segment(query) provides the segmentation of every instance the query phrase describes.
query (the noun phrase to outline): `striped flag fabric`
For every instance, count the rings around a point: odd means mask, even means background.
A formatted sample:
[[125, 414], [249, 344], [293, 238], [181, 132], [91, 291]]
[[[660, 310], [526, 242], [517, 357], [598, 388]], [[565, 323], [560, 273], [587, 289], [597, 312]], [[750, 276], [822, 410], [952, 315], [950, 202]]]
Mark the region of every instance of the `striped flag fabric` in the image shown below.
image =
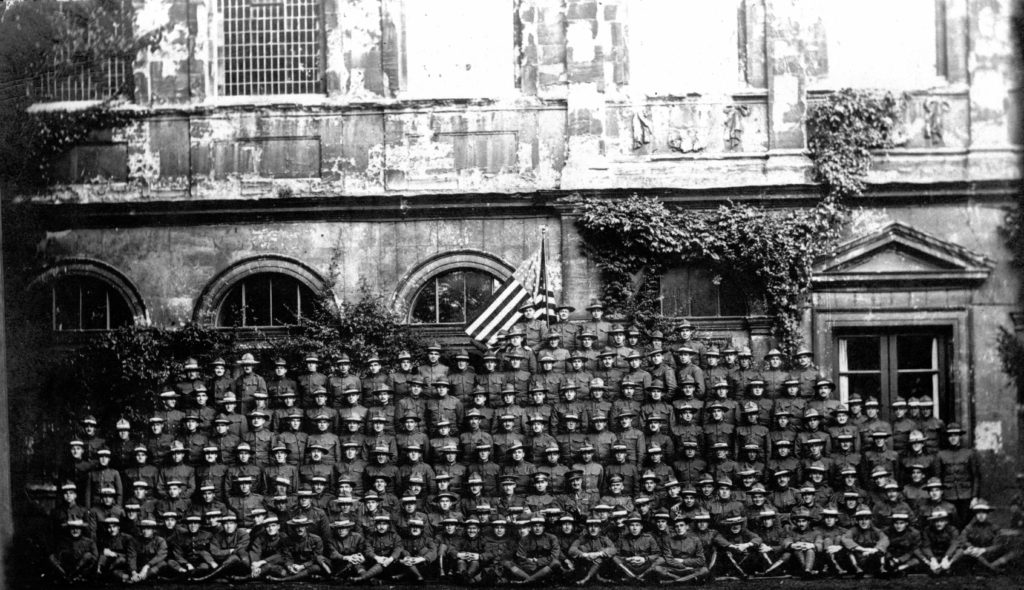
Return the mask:
[[470, 322], [465, 331], [468, 336], [488, 346], [493, 345], [499, 332], [511, 328], [522, 316], [518, 309], [527, 302], [548, 302], [554, 307], [554, 293], [552, 286], [560, 283], [560, 274], [557, 278], [557, 283], [552, 280], [551, 273], [547, 268], [544, 243], [529, 257], [528, 257], [493, 295], [482, 311]]

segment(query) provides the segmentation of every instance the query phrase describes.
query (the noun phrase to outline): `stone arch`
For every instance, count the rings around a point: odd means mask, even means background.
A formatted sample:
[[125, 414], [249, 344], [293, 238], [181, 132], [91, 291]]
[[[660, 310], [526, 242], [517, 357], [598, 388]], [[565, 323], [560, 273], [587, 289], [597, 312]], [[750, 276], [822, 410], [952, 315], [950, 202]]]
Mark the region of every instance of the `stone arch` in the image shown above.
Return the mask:
[[514, 272], [515, 268], [496, 255], [481, 250], [471, 249], [465, 249], [440, 253], [421, 262], [408, 272], [399, 280], [394, 297], [394, 308], [404, 314], [407, 314], [415, 296], [426, 281], [444, 272], [461, 269], [469, 269], [483, 271], [491, 274], [500, 280], [504, 280]]
[[137, 287], [125, 274], [109, 263], [89, 258], [78, 257], [59, 260], [52, 266], [31, 281], [28, 287], [29, 291], [39, 289], [53, 284], [67, 277], [88, 277], [100, 280], [112, 288], [114, 292], [122, 298], [127, 305], [134, 319], [134, 324], [145, 324], [149, 322], [148, 314], [144, 301]]
[[219, 273], [206, 285], [197, 300], [193, 313], [193, 321], [204, 324], [212, 324], [215, 320], [220, 303], [234, 285], [239, 281], [252, 275], [266, 273], [277, 273], [293, 278], [316, 293], [330, 293], [330, 286], [324, 277], [313, 268], [297, 259], [281, 255], [268, 254], [247, 258], [236, 262]]

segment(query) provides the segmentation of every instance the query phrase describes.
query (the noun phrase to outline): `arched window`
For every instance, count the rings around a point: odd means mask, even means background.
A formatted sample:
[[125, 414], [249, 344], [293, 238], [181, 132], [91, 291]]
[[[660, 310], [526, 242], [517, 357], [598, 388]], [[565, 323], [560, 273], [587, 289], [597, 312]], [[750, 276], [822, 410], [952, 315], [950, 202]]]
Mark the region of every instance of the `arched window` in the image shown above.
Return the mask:
[[490, 273], [473, 269], [456, 269], [436, 275], [428, 280], [414, 297], [410, 310], [410, 322], [422, 324], [464, 324], [480, 311], [494, 292], [500, 287], [500, 281]]
[[740, 287], [726, 277], [717, 274], [707, 269], [697, 268], [682, 267], [671, 269], [665, 272], [660, 281], [660, 293], [662, 300], [662, 313], [668, 316], [688, 317], [743, 316], [747, 315], [746, 295]]
[[216, 322], [217, 327], [271, 327], [292, 325], [309, 316], [313, 308], [316, 298], [312, 290], [306, 285], [294, 278], [282, 273], [264, 272], [249, 275], [236, 282], [227, 292], [221, 300], [217, 309]]
[[46, 296], [37, 301], [49, 311], [44, 310], [44, 314], [49, 316], [52, 330], [60, 332], [98, 330], [110, 330], [133, 324], [134, 318], [130, 305], [118, 291], [105, 281], [96, 277], [80, 275], [67, 275], [48, 284], [44, 292]]

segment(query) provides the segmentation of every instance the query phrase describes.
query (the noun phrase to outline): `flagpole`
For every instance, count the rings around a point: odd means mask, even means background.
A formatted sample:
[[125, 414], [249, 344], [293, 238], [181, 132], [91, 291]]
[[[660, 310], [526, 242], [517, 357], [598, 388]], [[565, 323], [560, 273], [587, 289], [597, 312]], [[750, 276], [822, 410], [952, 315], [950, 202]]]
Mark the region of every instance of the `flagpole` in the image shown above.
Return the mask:
[[542, 275], [541, 279], [543, 287], [544, 317], [545, 332], [550, 330], [549, 306], [548, 293], [549, 289], [546, 256], [546, 233], [547, 229], [546, 225], [541, 225], [542, 242], [541, 246], [542, 256]]

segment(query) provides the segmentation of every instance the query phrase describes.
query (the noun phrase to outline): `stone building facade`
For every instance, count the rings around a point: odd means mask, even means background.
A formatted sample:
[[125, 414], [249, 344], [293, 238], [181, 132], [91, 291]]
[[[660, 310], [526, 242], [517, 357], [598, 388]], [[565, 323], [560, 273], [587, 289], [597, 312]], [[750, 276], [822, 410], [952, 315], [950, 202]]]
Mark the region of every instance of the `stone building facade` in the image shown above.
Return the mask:
[[[821, 367], [840, 381], [842, 392], [878, 391], [887, 402], [910, 389], [937, 398], [943, 419], [967, 423], [974, 446], [986, 452], [992, 480], [1001, 484], [1023, 448], [1020, 398], [1002, 370], [995, 343], [1000, 327], [1013, 331], [1019, 281], [998, 228], [1015, 199], [1020, 148], [1020, 69], [1011, 44], [1012, 0], [861, 0], [855, 3], [769, 0], [135, 0], [136, 28], [141, 33], [169, 23], [158, 46], [129, 63], [135, 91], [125, 107], [142, 111], [139, 122], [75, 147], [59, 164], [62, 182], [44, 195], [16, 195], [5, 204], [6, 253], [28, 263], [8, 266], [7, 285], [35, 290], [51, 305], [38, 316], [69, 342], [84, 332], [129, 322], [171, 325], [192, 320], [230, 325], [276, 325], [301, 312], [303, 296], [327, 286], [340, 301], [359, 297], [361, 283], [388, 296], [426, 331], [456, 346], [471, 307], [537, 247], [541, 228], [547, 229], [551, 261], [563, 270], [563, 299], [579, 307], [600, 292], [600, 276], [582, 251], [572, 211], [558, 200], [573, 193], [618, 200], [634, 193], [656, 195], [673, 205], [709, 209], [731, 200], [782, 208], [811, 206], [821, 193], [810, 180], [805, 113], [838, 87], [887, 87], [908, 100], [898, 148], [876, 154], [867, 193], [859, 202], [848, 240], [817, 269], [803, 324]], [[766, 319], [732, 301], [698, 269], [676, 269], [663, 281], [669, 313], [694, 318], [702, 337], [752, 346], [758, 356], [772, 346]], [[34, 109], [81, 108], [101, 96], [57, 86]], [[13, 402], [31, 397], [31, 381], [21, 377], [12, 363]]]

